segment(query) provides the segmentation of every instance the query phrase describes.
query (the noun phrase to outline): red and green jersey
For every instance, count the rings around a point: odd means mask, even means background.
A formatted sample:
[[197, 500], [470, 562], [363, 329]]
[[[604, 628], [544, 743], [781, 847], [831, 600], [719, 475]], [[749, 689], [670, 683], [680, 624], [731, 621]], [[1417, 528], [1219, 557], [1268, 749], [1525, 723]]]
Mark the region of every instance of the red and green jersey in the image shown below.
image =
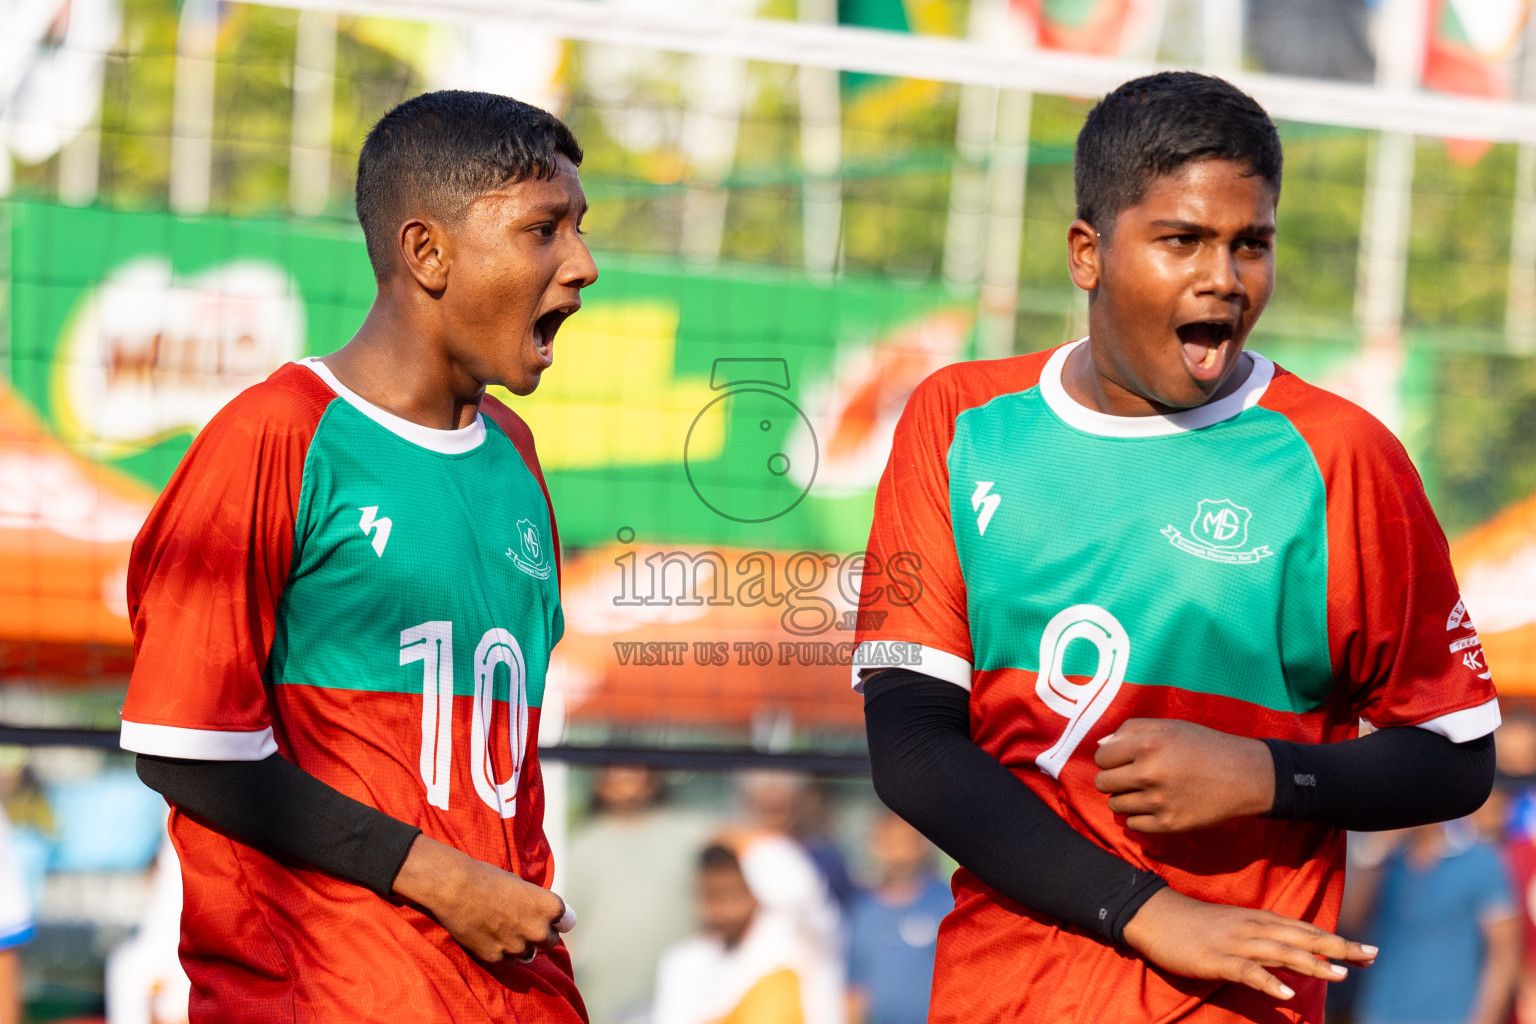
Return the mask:
[[[1185, 834], [1153, 835], [1128, 831], [1094, 787], [1096, 743], [1130, 718], [1179, 718], [1233, 734], [1319, 744], [1353, 737], [1361, 716], [1378, 726], [1420, 726], [1466, 742], [1498, 725], [1497, 702], [1476, 634], [1458, 594], [1445, 541], [1406, 453], [1388, 431], [1363, 411], [1254, 355], [1248, 380], [1230, 397], [1168, 416], [1114, 417], [1086, 409], [1067, 395], [1060, 380], [1069, 345], [1048, 353], [947, 367], [921, 384], [906, 407], [878, 493], [863, 588], [863, 622], [855, 674], [882, 664], [904, 664], [969, 690], [973, 737], [1080, 832], [1131, 863], [1160, 873], [1176, 890], [1206, 901], [1266, 909], [1332, 929], [1340, 903], [1344, 833], [1319, 824], [1248, 818]], [[1028, 1020], [1091, 1023], [1322, 1019], [1324, 982], [1284, 975], [1298, 995], [1281, 1006], [1243, 986], [1170, 977], [1131, 954], [1000, 896], [963, 869], [954, 876], [956, 906], [940, 932], [932, 1021]]]
[[[398, 418], [348, 391], [318, 359], [286, 366], [236, 398], [199, 434], [134, 544], [128, 586], [137, 658], [123, 714], [122, 746], [140, 753], [181, 758], [255, 760], [277, 751], [326, 783], [475, 857], [544, 886], [552, 874], [536, 745], [549, 653], [562, 634], [555, 525], [528, 428], [509, 409], [488, 397], [471, 427], [438, 431]], [[185, 875], [182, 958], [193, 985], [193, 1021], [576, 1021], [585, 1018], [563, 947], [524, 964], [474, 961], [431, 917], [399, 899], [389, 900], [296, 862], [274, 859], [172, 810], [170, 829]]]

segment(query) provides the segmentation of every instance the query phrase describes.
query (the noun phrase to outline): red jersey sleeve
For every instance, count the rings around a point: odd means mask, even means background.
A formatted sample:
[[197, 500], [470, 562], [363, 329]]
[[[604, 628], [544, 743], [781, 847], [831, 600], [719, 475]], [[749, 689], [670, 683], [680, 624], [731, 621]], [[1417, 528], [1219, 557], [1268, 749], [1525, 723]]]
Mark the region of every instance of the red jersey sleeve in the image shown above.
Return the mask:
[[932, 374], [913, 391], [895, 429], [891, 453], [877, 490], [866, 563], [862, 577], [853, 671], [854, 688], [860, 689], [864, 674], [884, 668], [903, 667], [971, 688], [973, 667], [965, 588], [953, 537], [949, 503], [948, 452], [961, 402], [951, 382], [952, 368]]
[[199, 434], [148, 517], [133, 545], [128, 576], [128, 596], [136, 659], [124, 708], [121, 743], [125, 749], [160, 756], [216, 760], [258, 760], [276, 752], [264, 675], [272, 643], [277, 608], [290, 572], [297, 512], [309, 444], [333, 393], [310, 370], [291, 364], [230, 402]]
[[1446, 541], [1416, 471], [1398, 439], [1379, 422], [1355, 405], [1285, 375], [1278, 376], [1263, 404], [1286, 414], [1312, 449], [1326, 486], [1328, 549], [1328, 633], [1332, 666], [1356, 713], [1378, 727], [1419, 726], [1463, 743], [1491, 732], [1500, 722], [1496, 695], [1478, 636], [1459, 592]]

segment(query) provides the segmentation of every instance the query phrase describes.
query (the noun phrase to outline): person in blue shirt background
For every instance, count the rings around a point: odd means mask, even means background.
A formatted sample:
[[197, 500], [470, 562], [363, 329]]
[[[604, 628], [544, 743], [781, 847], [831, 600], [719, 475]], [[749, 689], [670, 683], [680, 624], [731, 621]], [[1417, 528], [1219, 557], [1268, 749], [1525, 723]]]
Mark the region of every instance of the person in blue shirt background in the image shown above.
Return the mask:
[[915, 829], [891, 812], [882, 810], [872, 825], [869, 851], [876, 869], [877, 885], [854, 898], [848, 919], [850, 1018], [868, 1024], [924, 1024], [927, 1018], [939, 924], [953, 906], [950, 890], [935, 872], [933, 847]]
[[1353, 1010], [1357, 1024], [1503, 1024], [1507, 1019], [1520, 961], [1520, 921], [1507, 870], [1496, 848], [1479, 837], [1471, 821], [1465, 819], [1388, 833], [1350, 837], [1359, 844], [1351, 850], [1352, 872], [1339, 925], [1355, 935], [1365, 925], [1370, 942], [1380, 947], [1381, 954], [1371, 969], [1360, 972]]

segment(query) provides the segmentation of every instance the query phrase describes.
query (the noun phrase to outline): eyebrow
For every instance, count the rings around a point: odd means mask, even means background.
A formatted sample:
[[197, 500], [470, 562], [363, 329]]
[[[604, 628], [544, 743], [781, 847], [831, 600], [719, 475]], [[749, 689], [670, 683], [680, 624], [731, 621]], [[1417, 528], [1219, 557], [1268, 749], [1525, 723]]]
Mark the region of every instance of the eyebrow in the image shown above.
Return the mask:
[[562, 216], [571, 211], [572, 205], [568, 199], [560, 199], [531, 205], [528, 209], [528, 214], [548, 214]]
[[[1161, 219], [1152, 222], [1152, 226], [1177, 231], [1203, 238], [1217, 235], [1218, 231], [1207, 226], [1175, 219]], [[1273, 237], [1276, 232], [1275, 225], [1247, 225], [1240, 229], [1236, 234], [1248, 236]]]

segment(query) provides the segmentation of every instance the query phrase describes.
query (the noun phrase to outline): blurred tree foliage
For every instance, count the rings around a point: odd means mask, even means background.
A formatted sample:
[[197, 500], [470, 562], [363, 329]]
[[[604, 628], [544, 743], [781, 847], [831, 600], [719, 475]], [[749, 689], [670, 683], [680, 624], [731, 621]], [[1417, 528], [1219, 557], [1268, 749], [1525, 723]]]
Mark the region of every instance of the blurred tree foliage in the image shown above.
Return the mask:
[[[1503, 331], [1515, 153], [1497, 145], [1472, 164], [1455, 162], [1442, 142], [1424, 139], [1418, 146], [1406, 310], [1406, 344], [1429, 360], [1429, 427], [1418, 452], [1446, 527], [1453, 535], [1536, 488], [1536, 359], [1505, 354]], [[588, 152], [582, 173], [594, 207], [587, 221], [595, 248], [668, 257], [678, 251], [684, 198], [689, 187], [724, 190], [729, 196], [722, 260], [796, 270], [802, 263], [797, 70], [752, 63], [734, 166], [723, 181], [696, 182], [675, 146], [637, 152], [621, 145], [611, 127], [624, 115], [585, 87], [587, 62], [604, 59], [601, 49], [576, 44], [567, 50], [568, 118]], [[841, 273], [922, 284], [940, 279], [960, 89], [956, 86], [869, 78], [844, 83]], [[1284, 124], [1286, 179], [1279, 215], [1277, 291], [1255, 345], [1347, 351], [1354, 343], [1355, 264], [1371, 138], [1366, 132]], [[219, 32], [212, 212], [245, 217], [285, 216], [296, 11], [225, 3]], [[126, 0], [121, 48], [109, 58], [102, 123], [100, 202], [118, 208], [163, 208], [167, 194], [178, 9], [172, 0]], [[1063, 240], [1074, 214], [1071, 149], [1089, 102], [1039, 95], [1033, 105], [1016, 347], [1023, 351], [1052, 346], [1082, 329], [1084, 302], [1066, 277]], [[366, 130], [383, 111], [425, 86], [421, 69], [343, 15], [338, 39], [331, 219], [348, 223], [356, 154]], [[679, 56], [663, 59], [667, 73], [638, 80], [628, 103], [675, 118], [683, 103]], [[57, 175], [57, 160], [17, 170], [18, 193], [51, 198]], [[950, 5], [949, 33], [963, 30], [962, 5]], [[772, 16], [793, 16], [793, 0], [771, 0]]]

